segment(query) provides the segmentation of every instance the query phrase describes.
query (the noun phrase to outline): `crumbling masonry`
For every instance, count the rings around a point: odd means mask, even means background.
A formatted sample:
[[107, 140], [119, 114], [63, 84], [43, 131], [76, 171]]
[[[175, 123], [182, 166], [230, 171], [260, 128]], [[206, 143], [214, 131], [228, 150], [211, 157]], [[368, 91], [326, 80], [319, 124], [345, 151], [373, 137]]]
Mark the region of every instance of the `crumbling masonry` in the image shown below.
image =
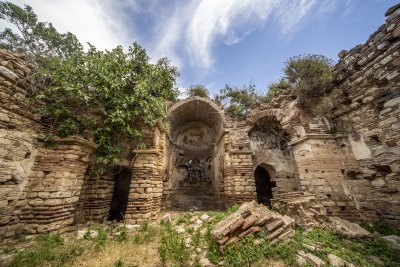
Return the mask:
[[146, 149], [136, 149], [135, 140], [127, 140], [127, 152], [122, 164], [124, 176], [113, 175], [94, 178], [90, 175], [96, 144], [77, 136], [56, 140], [58, 147], [44, 146], [44, 127], [34, 107], [43, 103], [34, 103], [26, 97], [26, 84], [21, 81], [33, 71], [34, 66], [19, 56], [3, 50], [0, 54], [0, 241], [21, 234], [41, 233], [71, 230], [77, 222], [106, 220], [116, 202], [113, 195], [119, 192], [115, 187], [121, 179], [130, 184], [122, 210], [127, 223], [136, 223], [157, 218], [161, 209], [215, 209], [255, 199], [267, 205], [276, 194], [300, 191], [314, 193], [329, 214], [352, 220], [373, 220], [384, 219], [400, 227], [400, 7], [398, 4], [386, 12], [386, 22], [362, 45], [339, 53], [340, 59], [334, 70], [337, 85], [331, 94], [335, 104], [331, 122], [322, 117], [316, 117], [298, 107], [295, 97], [287, 93], [274, 98], [271, 102], [260, 105], [243, 120], [232, 117], [209, 99], [196, 97], [185, 99], [170, 106], [168, 113], [169, 127], [158, 126], [154, 129], [145, 129]]

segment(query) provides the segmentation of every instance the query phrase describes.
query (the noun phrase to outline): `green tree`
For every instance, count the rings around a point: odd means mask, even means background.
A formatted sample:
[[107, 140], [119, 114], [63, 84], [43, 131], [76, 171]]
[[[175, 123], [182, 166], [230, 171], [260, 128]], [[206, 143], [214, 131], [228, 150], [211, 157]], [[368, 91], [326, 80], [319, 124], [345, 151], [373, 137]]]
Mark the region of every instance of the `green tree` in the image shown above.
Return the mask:
[[209, 93], [208, 89], [201, 85], [192, 85], [191, 87], [187, 89], [187, 94], [189, 97], [193, 97], [195, 96], [209, 98]]
[[139, 124], [153, 126], [166, 116], [167, 101], [175, 101], [178, 94], [175, 85], [175, 79], [179, 74], [176, 68], [170, 65], [169, 59], [163, 58], [154, 63], [150, 63], [146, 52], [137, 42], [130, 46], [127, 52], [120, 46], [109, 51], [100, 51], [90, 44], [88, 51], [84, 51], [74, 35], [70, 33], [60, 35], [50, 23], [37, 22], [37, 17], [31, 7], [27, 6], [23, 9], [13, 4], [5, 2], [0, 2], [0, 10], [1, 18], [15, 25], [19, 32], [15, 33], [10, 29], [6, 29], [0, 36], [0, 46], [23, 54], [39, 62], [40, 67], [35, 74], [35, 78], [42, 81], [40, 89], [32, 92], [32, 96], [43, 101], [44, 105], [39, 108], [39, 112], [47, 123], [49, 132], [45, 140], [51, 140], [54, 136], [64, 137], [68, 135], [90, 135], [99, 146], [97, 150], [98, 173], [104, 173], [111, 165], [118, 164], [122, 150], [121, 139], [125, 137], [140, 138]]
[[22, 8], [9, 2], [0, 1], [0, 19], [7, 21], [16, 27], [17, 32], [13, 32], [10, 28], [5, 28], [4, 31], [0, 33], [0, 47], [12, 51], [22, 54], [36, 61], [39, 65], [43, 65], [50, 59], [55, 57], [66, 58], [78, 51], [82, 51], [82, 46], [76, 37], [76, 36], [69, 32], [62, 34], [55, 29], [51, 23], [43, 22], [39, 22], [36, 15], [30, 6], [26, 5]]
[[265, 101], [269, 101], [268, 102], [272, 100], [272, 98], [279, 94], [280, 92], [291, 89], [290, 88], [290, 85], [288, 81], [284, 79], [281, 79], [277, 82], [271, 83], [268, 87], [268, 91], [266, 97], [265, 96]]
[[333, 61], [323, 55], [302, 55], [291, 58], [285, 62], [283, 70], [286, 79], [298, 97], [299, 103], [304, 106], [308, 102], [312, 102], [317, 101], [328, 93], [332, 86], [333, 76], [332, 72], [333, 66]]
[[225, 86], [215, 98], [215, 101], [220, 104], [227, 107], [227, 111], [232, 114], [241, 118], [244, 118], [251, 109], [255, 107], [257, 103], [263, 100], [263, 96], [258, 93], [254, 84], [249, 82], [249, 85], [245, 85], [241, 87], [226, 85]]

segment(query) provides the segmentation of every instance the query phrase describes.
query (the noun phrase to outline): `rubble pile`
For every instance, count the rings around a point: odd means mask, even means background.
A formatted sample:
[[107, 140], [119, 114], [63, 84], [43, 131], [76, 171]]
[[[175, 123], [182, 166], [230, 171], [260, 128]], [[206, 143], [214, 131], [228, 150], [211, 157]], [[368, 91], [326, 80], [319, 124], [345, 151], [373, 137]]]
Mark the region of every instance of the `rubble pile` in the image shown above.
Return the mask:
[[297, 191], [293, 192], [277, 194], [272, 200], [271, 198], [272, 207], [276, 210], [281, 213], [289, 216], [293, 218], [297, 224], [307, 229], [317, 226], [323, 226], [328, 219], [327, 213], [325, 209], [321, 203], [317, 199], [316, 195], [306, 192]]
[[212, 236], [219, 244], [224, 246], [235, 243], [240, 240], [253, 233], [264, 231], [267, 239], [273, 244], [290, 238], [294, 236], [294, 220], [288, 216], [277, 213], [270, 210], [262, 204], [257, 204], [255, 200], [251, 202], [247, 202], [242, 204], [239, 210], [230, 215], [225, 219], [218, 223], [211, 232]]

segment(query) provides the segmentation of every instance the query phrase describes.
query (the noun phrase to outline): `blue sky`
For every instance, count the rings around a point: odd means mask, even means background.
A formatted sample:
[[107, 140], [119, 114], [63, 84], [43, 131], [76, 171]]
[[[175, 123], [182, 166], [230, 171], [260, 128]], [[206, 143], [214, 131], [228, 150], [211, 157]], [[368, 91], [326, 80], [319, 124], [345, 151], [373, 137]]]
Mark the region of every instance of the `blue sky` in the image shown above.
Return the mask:
[[201, 84], [207, 87], [214, 94], [226, 84], [243, 85], [252, 81], [260, 92], [265, 92], [268, 84], [279, 79], [284, 61], [293, 56], [306, 53], [323, 54], [337, 61], [337, 53], [343, 49], [350, 49], [360, 43], [364, 43], [368, 38], [384, 21], [384, 12], [399, 1], [393, 0], [167, 0], [71, 0], [67, 1], [55, 0], [36, 0], [26, 1], [16, 0], [11, 2], [21, 5], [26, 3], [32, 6], [41, 21], [50, 21], [61, 32], [70, 31], [75, 34], [82, 43], [89, 42], [101, 49], [109, 49], [119, 44], [125, 47], [136, 41], [146, 48], [153, 60], [162, 57], [167, 57], [179, 68], [181, 75], [177, 85], [182, 91], [190, 85]]

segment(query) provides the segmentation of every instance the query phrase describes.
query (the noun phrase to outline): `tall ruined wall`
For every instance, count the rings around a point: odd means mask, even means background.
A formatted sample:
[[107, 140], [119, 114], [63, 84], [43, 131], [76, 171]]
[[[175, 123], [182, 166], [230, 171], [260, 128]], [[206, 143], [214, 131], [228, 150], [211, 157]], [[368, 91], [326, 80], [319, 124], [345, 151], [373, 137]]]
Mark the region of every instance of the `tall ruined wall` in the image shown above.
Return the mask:
[[72, 223], [85, 171], [87, 166], [88, 156], [96, 145], [76, 137], [57, 140], [58, 146], [54, 148], [46, 147], [43, 141], [43, 129], [40, 123], [40, 117], [33, 111], [39, 103], [29, 100], [27, 96], [27, 85], [31, 86], [28, 77], [33, 71], [35, 66], [20, 56], [0, 49], [0, 241], [5, 238], [13, 237], [21, 233], [34, 233], [65, 229], [69, 227]]
[[19, 218], [15, 213], [20, 207], [19, 201], [26, 185], [27, 179], [29, 175], [37, 153], [38, 139], [38, 132], [42, 128], [38, 122], [39, 116], [31, 112], [31, 102], [27, 100], [26, 95], [25, 87], [22, 81], [31, 73], [34, 66], [28, 63], [18, 55], [12, 54], [4, 50], [0, 50], [0, 240], [6, 237], [13, 237], [19, 229]]
[[351, 186], [362, 215], [367, 218], [383, 218], [400, 224], [400, 90], [400, 4], [387, 11], [385, 23], [363, 44], [355, 47], [349, 51], [341, 51], [339, 55], [340, 59], [334, 70], [335, 77], [338, 84], [331, 96], [336, 104], [333, 113], [333, 118], [337, 129], [351, 132], [348, 141], [349, 145], [359, 166], [353, 170], [347, 172], [346, 177]]

